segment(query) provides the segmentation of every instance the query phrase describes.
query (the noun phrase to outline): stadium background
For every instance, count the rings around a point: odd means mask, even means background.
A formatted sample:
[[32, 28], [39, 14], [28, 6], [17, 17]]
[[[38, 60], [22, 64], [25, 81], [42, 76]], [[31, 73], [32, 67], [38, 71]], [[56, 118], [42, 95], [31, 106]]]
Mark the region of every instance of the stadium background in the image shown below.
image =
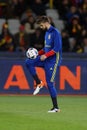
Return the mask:
[[[59, 1], [51, 0], [37, 0], [33, 1], [29, 0], [7, 0], [9, 1], [4, 0], [0, 0], [0, 76], [3, 78], [0, 78], [0, 93], [5, 94], [3, 93], [10, 94], [12, 93], [17, 94], [32, 94], [34, 87], [34, 82], [32, 78], [26, 68], [24, 63], [26, 58], [25, 53], [28, 48], [32, 46], [33, 47], [37, 48], [39, 51], [44, 45], [44, 32], [38, 28], [38, 25], [36, 25], [35, 21], [38, 16], [42, 15], [46, 15], [50, 18], [52, 25], [58, 28], [62, 36], [63, 46], [63, 61], [59, 71], [57, 75], [56, 82], [56, 86], [59, 94], [87, 94], [87, 0], [62, 0], [64, 1], [58, 0]], [[20, 71], [20, 67], [22, 68], [23, 74], [25, 80], [24, 89], [22, 83], [21, 76], [18, 77], [18, 73], [12, 72], [15, 67], [20, 66], [19, 68], [15, 68]], [[43, 70], [37, 70], [41, 73], [43, 73], [40, 78], [44, 78], [44, 82], [45, 80], [44, 74]], [[42, 94], [48, 94], [46, 87], [45, 88], [41, 93]], [[10, 77], [11, 73], [11, 71], [13, 75]]]
[[[54, 130], [87, 130], [87, 0], [0, 0], [0, 130], [49, 130], [47, 129]], [[28, 47], [32, 46], [38, 49], [38, 50], [42, 48], [44, 43], [43, 38], [44, 40], [44, 32], [41, 31], [35, 23], [35, 19], [42, 14], [48, 15], [51, 21], [52, 25], [58, 28], [62, 35], [63, 47], [63, 59], [62, 64], [56, 78], [56, 86], [58, 93], [58, 101], [61, 111], [60, 113], [48, 114], [47, 111], [52, 107], [50, 98], [48, 95], [48, 91], [46, 87], [40, 91], [42, 92], [36, 96], [33, 96], [32, 93], [34, 90], [34, 82], [27, 69], [24, 62], [26, 58], [25, 53]], [[37, 67], [37, 70], [41, 77], [45, 80], [44, 71]]]

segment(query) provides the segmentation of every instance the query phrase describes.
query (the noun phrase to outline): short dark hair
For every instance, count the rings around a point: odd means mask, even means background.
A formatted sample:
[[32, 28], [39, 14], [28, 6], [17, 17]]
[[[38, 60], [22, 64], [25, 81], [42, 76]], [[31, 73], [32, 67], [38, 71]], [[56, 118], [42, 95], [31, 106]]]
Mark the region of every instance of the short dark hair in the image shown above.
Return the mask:
[[50, 19], [46, 16], [41, 16], [37, 18], [36, 23], [38, 24], [47, 22], [50, 23]]

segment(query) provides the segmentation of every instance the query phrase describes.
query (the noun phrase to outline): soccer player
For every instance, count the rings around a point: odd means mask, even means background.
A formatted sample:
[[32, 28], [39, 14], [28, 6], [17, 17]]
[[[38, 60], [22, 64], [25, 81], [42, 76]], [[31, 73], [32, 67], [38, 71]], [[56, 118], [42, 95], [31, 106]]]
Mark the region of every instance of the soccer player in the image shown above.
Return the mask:
[[36, 82], [37, 85], [35, 90], [33, 94], [33, 95], [37, 95], [35, 94], [39, 93], [40, 89], [43, 88], [44, 84], [43, 81], [42, 81], [39, 79], [37, 74], [36, 73], [35, 67], [43, 67], [45, 71], [46, 79], [47, 84], [50, 95], [52, 100], [53, 108], [47, 112], [53, 113], [51, 112], [60, 112], [60, 111], [57, 100], [57, 92], [55, 87], [54, 84], [56, 73], [60, 65], [62, 56], [62, 46], [61, 35], [59, 31], [51, 25], [48, 17], [46, 16], [41, 16], [36, 20], [37, 24], [39, 24], [40, 28], [44, 30], [46, 30], [45, 37], [45, 44], [43, 49], [39, 51], [39, 55], [36, 59], [32, 60], [33, 59], [27, 59], [26, 61], [26, 65], [30, 72]]

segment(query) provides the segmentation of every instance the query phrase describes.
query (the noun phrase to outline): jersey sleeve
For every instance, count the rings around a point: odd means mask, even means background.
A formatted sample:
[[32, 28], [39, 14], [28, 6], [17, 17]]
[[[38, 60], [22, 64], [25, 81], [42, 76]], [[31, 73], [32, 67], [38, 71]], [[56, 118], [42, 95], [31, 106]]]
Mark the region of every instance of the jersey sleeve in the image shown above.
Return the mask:
[[38, 53], [39, 55], [43, 55], [45, 53], [43, 49], [41, 49]]
[[56, 53], [52, 50], [46, 53], [45, 54], [45, 55], [47, 58], [54, 55]]

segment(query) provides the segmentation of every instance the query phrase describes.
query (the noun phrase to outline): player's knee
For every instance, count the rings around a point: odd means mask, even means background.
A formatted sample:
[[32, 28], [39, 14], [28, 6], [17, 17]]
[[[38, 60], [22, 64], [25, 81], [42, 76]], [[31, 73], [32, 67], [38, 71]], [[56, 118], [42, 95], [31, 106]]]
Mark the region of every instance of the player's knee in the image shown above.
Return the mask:
[[26, 67], [31, 68], [33, 65], [34, 67], [34, 61], [33, 63], [30, 59], [26, 59], [25, 61]]
[[53, 83], [54, 82], [47, 82], [48, 87], [51, 88], [54, 86]]
[[26, 65], [31, 65], [32, 64], [30, 60], [28, 59], [26, 59], [25, 62]]
[[32, 65], [31, 64], [28, 58], [27, 60], [26, 58], [25, 63], [28, 68], [30, 68], [28, 67]]

